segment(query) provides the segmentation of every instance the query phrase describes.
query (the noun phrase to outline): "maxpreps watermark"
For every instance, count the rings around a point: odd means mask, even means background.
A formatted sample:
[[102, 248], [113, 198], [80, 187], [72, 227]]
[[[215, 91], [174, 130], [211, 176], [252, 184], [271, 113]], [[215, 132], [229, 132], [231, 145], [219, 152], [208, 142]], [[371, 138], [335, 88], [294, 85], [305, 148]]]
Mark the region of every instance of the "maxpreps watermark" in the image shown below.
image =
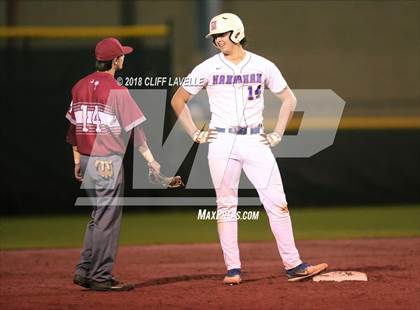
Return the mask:
[[[296, 134], [283, 136], [281, 147], [277, 146], [271, 149], [275, 158], [308, 158], [329, 147], [333, 144], [346, 102], [331, 90], [315, 90], [293, 90], [298, 100], [296, 111], [303, 113]], [[184, 162], [195, 142], [189, 137], [178, 118], [169, 133], [164, 132], [169, 90], [164, 87], [154, 88], [146, 87], [134, 87], [129, 90], [132, 97], [141, 107], [148, 120], [146, 124], [147, 140], [149, 147], [160, 164], [165, 175], [174, 176]], [[190, 196], [175, 196], [162, 197], [154, 195], [143, 197], [123, 197], [122, 204], [127, 206], [131, 205], [189, 206], [214, 206], [216, 202], [216, 197], [204, 197], [200, 195], [194, 195], [192, 191]], [[185, 190], [214, 189], [208, 165], [208, 144], [199, 144], [191, 164]], [[207, 92], [202, 90], [190, 99], [188, 105], [194, 120], [197, 124], [205, 124], [209, 122], [211, 114]], [[132, 189], [162, 189], [159, 185], [153, 184], [148, 181], [148, 167], [141, 156], [133, 156], [132, 181]], [[280, 107], [280, 100], [269, 91], [264, 90], [264, 98], [265, 106], [263, 114], [265, 130], [275, 125]], [[256, 197], [240, 197], [238, 206], [261, 206], [260, 198]], [[246, 177], [244, 173], [240, 176], [239, 189], [248, 189], [255, 188]], [[75, 205], [93, 205], [88, 197], [78, 197]], [[95, 113], [89, 113], [86, 120], [87, 124], [96, 124], [101, 115], [95, 119]], [[232, 145], [225, 145], [226, 150], [232, 150]], [[147, 83], [143, 80], [137, 79], [137, 83]], [[169, 77], [161, 82], [169, 83]], [[177, 79], [177, 83], [181, 83], [181, 79]], [[170, 83], [176, 83], [172, 78]], [[158, 79], [150, 82], [157, 83]], [[267, 182], [270, 176], [266, 175]], [[190, 83], [199, 82], [191, 80]], [[117, 92], [121, 90], [112, 90]]]
[[198, 212], [197, 216], [197, 220], [218, 220], [224, 221], [235, 220], [258, 220], [259, 218], [259, 211], [225, 211], [215, 210], [199, 209]]

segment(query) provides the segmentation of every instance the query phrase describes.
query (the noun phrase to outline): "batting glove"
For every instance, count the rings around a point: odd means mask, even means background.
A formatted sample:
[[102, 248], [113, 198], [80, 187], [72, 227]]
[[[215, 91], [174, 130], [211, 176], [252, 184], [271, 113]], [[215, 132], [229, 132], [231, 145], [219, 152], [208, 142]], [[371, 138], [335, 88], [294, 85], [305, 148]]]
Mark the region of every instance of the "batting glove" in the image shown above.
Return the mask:
[[276, 132], [271, 132], [273, 133], [266, 134], [264, 133], [260, 136], [264, 138], [260, 141], [266, 145], [268, 145], [271, 147], [273, 147], [280, 143], [281, 139], [281, 136]]

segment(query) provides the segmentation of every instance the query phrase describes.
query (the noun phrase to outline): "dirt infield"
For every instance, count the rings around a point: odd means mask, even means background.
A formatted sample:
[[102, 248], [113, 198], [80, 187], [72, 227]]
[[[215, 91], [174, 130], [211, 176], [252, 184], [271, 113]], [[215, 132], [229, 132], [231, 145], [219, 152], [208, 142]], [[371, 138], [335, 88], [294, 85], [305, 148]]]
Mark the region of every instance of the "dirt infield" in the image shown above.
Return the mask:
[[129, 292], [90, 292], [72, 284], [72, 274], [80, 249], [1, 251], [0, 256], [0, 309], [185, 309], [212, 308], [221, 309], [406, 309], [420, 309], [420, 237], [399, 239], [377, 239], [321, 241], [298, 241], [301, 257], [310, 262], [328, 262], [331, 270], [353, 270], [367, 272], [369, 282], [316, 283], [312, 281], [298, 283], [287, 283], [274, 242], [244, 243], [240, 244], [244, 282], [240, 285], [231, 287], [222, 284], [224, 269], [221, 252], [218, 244], [136, 246], [120, 248], [115, 273], [119, 278], [136, 283], [136, 290]]

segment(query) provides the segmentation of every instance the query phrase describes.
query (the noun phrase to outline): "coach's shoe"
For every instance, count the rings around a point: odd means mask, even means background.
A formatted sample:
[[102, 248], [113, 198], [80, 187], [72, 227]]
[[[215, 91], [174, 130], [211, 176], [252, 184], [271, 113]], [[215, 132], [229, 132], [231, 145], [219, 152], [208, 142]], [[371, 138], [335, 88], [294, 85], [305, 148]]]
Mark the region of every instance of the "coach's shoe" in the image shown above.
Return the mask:
[[320, 273], [328, 268], [328, 266], [326, 263], [322, 263], [317, 265], [313, 265], [313, 266], [307, 263], [303, 263], [292, 269], [286, 270], [287, 277], [289, 282], [293, 282], [302, 280], [310, 278]]
[[111, 280], [108, 280], [103, 282], [91, 281], [90, 282], [90, 287], [89, 285], [90, 290], [97, 291], [129, 291], [135, 288], [134, 284], [120, 282], [114, 279]]
[[73, 278], [73, 283], [77, 285], [81, 286], [85, 288], [89, 288], [90, 284], [90, 282], [88, 278], [76, 274]]
[[240, 284], [242, 280], [241, 277], [241, 270], [238, 268], [234, 269], [231, 269], [227, 271], [227, 273], [224, 278], [223, 283], [229, 285], [233, 285]]

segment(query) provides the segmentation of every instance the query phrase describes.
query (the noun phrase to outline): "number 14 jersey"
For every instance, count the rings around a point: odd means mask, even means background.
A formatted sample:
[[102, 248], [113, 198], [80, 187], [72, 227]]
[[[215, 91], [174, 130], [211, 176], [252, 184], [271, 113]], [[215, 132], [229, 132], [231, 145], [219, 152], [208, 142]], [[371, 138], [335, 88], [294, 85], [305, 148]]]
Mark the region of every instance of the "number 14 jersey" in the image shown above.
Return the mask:
[[65, 117], [71, 122], [67, 136], [67, 141], [73, 145], [77, 145], [79, 152], [86, 155], [99, 156], [106, 156], [114, 154], [124, 154], [128, 138], [131, 130], [141, 124], [146, 119], [139, 107], [131, 96], [127, 88], [119, 85], [115, 79], [111, 74], [104, 72], [94, 72], [77, 82], [72, 91], [72, 101]]
[[275, 64], [265, 58], [251, 52], [245, 50], [245, 57], [240, 63], [235, 64], [230, 61], [221, 53], [217, 54], [198, 65], [193, 70], [184, 81], [182, 86], [188, 92], [193, 95], [197, 94], [201, 89], [206, 88], [209, 98], [210, 110], [212, 114], [210, 123], [212, 127], [222, 127], [245, 126], [252, 127], [262, 123], [263, 121], [264, 98], [263, 94], [266, 87], [274, 93], [279, 93], [288, 86], [280, 71]]

